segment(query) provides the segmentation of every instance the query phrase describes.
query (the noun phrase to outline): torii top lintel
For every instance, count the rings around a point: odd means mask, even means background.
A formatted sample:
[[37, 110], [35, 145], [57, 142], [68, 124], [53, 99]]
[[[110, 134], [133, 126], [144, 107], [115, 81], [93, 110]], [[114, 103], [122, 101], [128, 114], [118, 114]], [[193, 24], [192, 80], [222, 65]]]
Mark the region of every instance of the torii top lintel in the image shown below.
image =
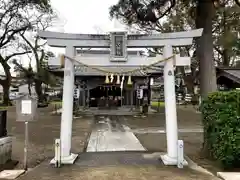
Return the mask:
[[[166, 45], [177, 46], [184, 46], [191, 45], [194, 37], [199, 37], [202, 35], [203, 29], [197, 29], [193, 30], [187, 31], [168, 33], [154, 34], [127, 34], [127, 48], [135, 48], [156, 47], [162, 47]], [[39, 31], [38, 34], [41, 38], [46, 39], [49, 46], [58, 47], [63, 47], [70, 46], [77, 47], [106, 48], [110, 47], [110, 38], [109, 34], [74, 34], [57, 32], [45, 31]]]

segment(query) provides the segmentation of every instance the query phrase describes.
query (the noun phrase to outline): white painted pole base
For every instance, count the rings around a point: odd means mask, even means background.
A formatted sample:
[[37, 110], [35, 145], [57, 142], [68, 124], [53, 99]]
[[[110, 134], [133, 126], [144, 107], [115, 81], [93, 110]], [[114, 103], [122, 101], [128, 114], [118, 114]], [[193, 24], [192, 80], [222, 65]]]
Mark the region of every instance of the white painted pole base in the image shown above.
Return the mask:
[[164, 165], [171, 166], [179, 164], [178, 163], [178, 162], [177, 158], [173, 158], [168, 156], [168, 154], [164, 154], [166, 155], [162, 155], [160, 156]]
[[[178, 165], [178, 161], [177, 158], [174, 158], [170, 157], [166, 154], [164, 155], [162, 155], [160, 156], [162, 161], [164, 165], [169, 166], [173, 166]], [[184, 158], [183, 163], [182, 161], [183, 166], [187, 166], [188, 164], [188, 163]]]
[[188, 164], [186, 160], [184, 158], [184, 144], [183, 140], [178, 140], [178, 156], [177, 161], [178, 159], [178, 166], [177, 164], [178, 168], [183, 168], [183, 166], [187, 166]]
[[[74, 164], [74, 163], [78, 156], [78, 154], [73, 154], [72, 152], [69, 156], [65, 157], [61, 157], [61, 164]], [[51, 162], [49, 163], [54, 165], [56, 163], [56, 159], [54, 158], [50, 161]]]
[[[169, 166], [173, 166], [178, 165], [179, 158], [179, 154], [178, 153], [178, 157], [174, 158], [168, 156], [168, 154], [163, 154], [165, 155], [160, 155], [162, 161], [164, 165]], [[181, 164], [184, 166], [188, 166], [188, 162], [184, 159], [184, 155], [182, 154], [181, 160]]]

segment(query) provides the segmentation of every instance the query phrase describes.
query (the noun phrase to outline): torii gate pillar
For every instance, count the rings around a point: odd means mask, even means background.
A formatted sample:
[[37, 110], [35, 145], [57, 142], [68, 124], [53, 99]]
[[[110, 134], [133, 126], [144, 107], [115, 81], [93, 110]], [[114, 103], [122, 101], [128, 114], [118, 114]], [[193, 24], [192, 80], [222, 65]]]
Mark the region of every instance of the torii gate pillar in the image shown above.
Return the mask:
[[[74, 66], [74, 62], [70, 60], [67, 58], [65, 58], [64, 69], [64, 76], [62, 105], [61, 126], [60, 134], [61, 150], [61, 163], [64, 164], [73, 164], [76, 159], [78, 155], [70, 152], [71, 148], [72, 135], [72, 131], [73, 111], [73, 105], [74, 85], [75, 74]], [[69, 57], [74, 57], [75, 55], [75, 47], [71, 46], [67, 46], [65, 50], [65, 54]], [[55, 164], [55, 159], [57, 158], [55, 158], [49, 163], [54, 164]]]
[[[160, 157], [165, 165], [176, 165], [177, 163], [177, 156], [178, 156], [177, 152], [178, 132], [177, 120], [176, 103], [175, 85], [174, 66], [174, 60], [173, 58], [165, 62], [164, 69], [164, 88], [165, 108], [165, 117], [166, 127], [167, 147], [167, 154]], [[173, 54], [172, 46], [168, 45], [164, 46], [163, 54], [165, 58], [171, 57]]]

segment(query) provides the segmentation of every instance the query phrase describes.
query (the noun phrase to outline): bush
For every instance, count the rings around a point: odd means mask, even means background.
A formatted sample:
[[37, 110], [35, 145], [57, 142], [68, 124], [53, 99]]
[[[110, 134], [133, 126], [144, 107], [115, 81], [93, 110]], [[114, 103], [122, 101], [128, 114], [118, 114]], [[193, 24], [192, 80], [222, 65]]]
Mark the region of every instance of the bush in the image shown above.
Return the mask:
[[209, 155], [214, 159], [220, 162], [223, 167], [227, 169], [232, 168], [240, 168], [240, 91], [229, 91], [227, 92], [216, 92], [209, 95], [202, 103], [201, 109], [203, 117], [204, 133], [204, 139], [207, 144]]

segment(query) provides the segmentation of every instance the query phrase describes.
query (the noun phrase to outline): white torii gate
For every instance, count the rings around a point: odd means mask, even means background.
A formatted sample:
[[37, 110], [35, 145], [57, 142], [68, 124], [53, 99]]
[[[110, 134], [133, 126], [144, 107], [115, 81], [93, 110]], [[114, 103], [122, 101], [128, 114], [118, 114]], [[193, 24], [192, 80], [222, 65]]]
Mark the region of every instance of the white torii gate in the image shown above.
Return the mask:
[[[134, 66], [147, 65], [147, 63], [156, 61], [156, 58], [148, 58], [132, 57], [127, 55], [127, 48], [136, 48], [163, 47], [163, 57], [156, 57], [159, 58], [170, 58], [173, 54], [173, 47], [175, 47], [191, 45], [194, 37], [201, 37], [203, 29], [197, 29], [192, 31], [145, 35], [131, 34], [127, 34], [127, 32], [112, 32], [108, 35], [84, 34], [73, 34], [45, 31], [40, 31], [39, 36], [47, 40], [48, 45], [54, 47], [61, 47], [65, 48], [65, 55], [71, 58], [65, 58], [64, 80], [63, 87], [63, 100], [61, 120], [61, 131], [60, 135], [61, 143], [61, 164], [73, 164], [78, 155], [70, 152], [71, 148], [73, 109], [74, 77], [74, 65], [77, 63], [69, 59], [75, 59], [80, 62], [93, 66], [104, 66], [107, 68], [119, 66], [120, 62], [122, 67], [131, 65]], [[181, 57], [177, 56], [174, 61], [173, 57], [169, 60], [161, 63], [160, 65], [164, 66], [164, 85], [165, 107], [166, 128], [167, 144], [167, 154], [160, 157], [165, 165], [177, 165], [177, 158], [178, 154], [177, 150], [178, 132], [177, 121], [175, 88], [174, 65], [183, 66], [190, 65], [190, 57]], [[108, 57], [93, 57], [75, 56], [75, 48], [108, 48], [112, 48]], [[50, 162], [54, 163], [55, 159]]]

